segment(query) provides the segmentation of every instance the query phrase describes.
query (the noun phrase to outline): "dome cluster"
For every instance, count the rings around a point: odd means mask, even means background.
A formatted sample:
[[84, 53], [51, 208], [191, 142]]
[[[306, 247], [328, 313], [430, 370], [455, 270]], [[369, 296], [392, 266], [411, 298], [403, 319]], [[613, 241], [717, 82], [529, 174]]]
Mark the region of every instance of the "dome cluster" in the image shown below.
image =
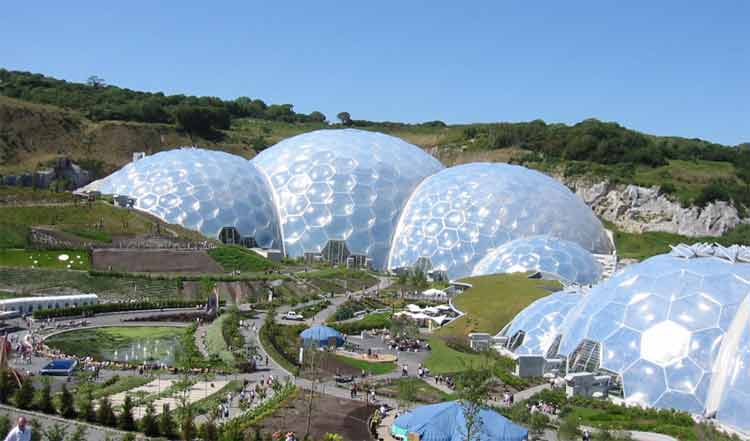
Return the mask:
[[[502, 333], [524, 354], [566, 357], [568, 371], [600, 370], [612, 373], [621, 380], [624, 399], [628, 402], [663, 408], [674, 408], [698, 414], [714, 415], [721, 421], [746, 430], [750, 429], [746, 416], [750, 414], [750, 297], [750, 248], [699, 245], [690, 247], [682, 245], [674, 248], [672, 253], [654, 257], [627, 267], [609, 279], [595, 286], [585, 295], [555, 294], [537, 301], [520, 313]], [[561, 297], [572, 301], [563, 303]]]
[[441, 163], [421, 149], [392, 136], [363, 130], [318, 130], [283, 140], [250, 160], [221, 152], [189, 148], [161, 152], [136, 161], [107, 177], [82, 189], [135, 197], [136, 208], [215, 238], [223, 227], [235, 227], [241, 236], [254, 238], [260, 246], [280, 248], [288, 257], [328, 256], [333, 254], [362, 256], [378, 269], [396, 270], [427, 262], [429, 269], [446, 272], [450, 278], [502, 272], [541, 271], [568, 282], [593, 283], [602, 272], [590, 253], [610, 253], [613, 248], [596, 216], [578, 197], [552, 178], [524, 167], [493, 163], [468, 164], [445, 169]]

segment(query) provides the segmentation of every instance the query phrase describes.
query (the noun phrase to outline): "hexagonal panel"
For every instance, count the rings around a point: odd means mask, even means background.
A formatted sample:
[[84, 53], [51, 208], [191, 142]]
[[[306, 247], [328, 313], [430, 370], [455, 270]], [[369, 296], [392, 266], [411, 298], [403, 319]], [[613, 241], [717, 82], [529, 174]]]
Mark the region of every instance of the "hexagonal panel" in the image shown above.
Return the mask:
[[[252, 236], [262, 247], [281, 248], [281, 240], [278, 221], [272, 195], [266, 180], [253, 165], [241, 157], [218, 151], [189, 148], [182, 148], [157, 153], [130, 163], [109, 176], [85, 186], [81, 191], [99, 191], [105, 194], [122, 194], [136, 198], [135, 208], [149, 213], [167, 222], [198, 230], [208, 237], [216, 238], [221, 228], [227, 226], [236, 226], [242, 236]], [[288, 174], [277, 173], [273, 175], [273, 181], [280, 182], [290, 179]], [[264, 224], [258, 225], [256, 219], [262, 219]], [[249, 199], [253, 201], [249, 204], [241, 203]]]
[[[384, 268], [387, 255], [387, 245], [397, 224], [400, 210], [417, 184], [424, 178], [442, 169], [442, 165], [419, 148], [394, 137], [374, 132], [351, 129], [339, 130], [320, 130], [289, 138], [263, 151], [250, 162], [268, 176], [276, 195], [291, 193], [303, 196], [313, 205], [326, 205], [325, 215], [320, 215], [322, 209], [305, 207], [305, 229], [292, 231], [284, 227], [284, 234], [301, 245], [286, 250], [291, 257], [299, 257], [306, 251], [318, 251], [325, 245], [329, 237], [345, 238], [350, 252], [370, 255], [376, 268]], [[298, 214], [300, 206], [295, 200], [287, 197], [279, 197], [281, 221], [285, 225], [285, 216]]]
[[[429, 177], [422, 182], [410, 198], [402, 214], [393, 242], [389, 258], [388, 269], [412, 266], [420, 257], [427, 257], [430, 251], [421, 240], [415, 244], [409, 236], [413, 230], [424, 230], [427, 223], [439, 218], [448, 227], [459, 226], [460, 241], [471, 243], [476, 253], [471, 262], [461, 264], [462, 271], [453, 268], [453, 253], [445, 253], [446, 261], [433, 261], [433, 265], [447, 268], [449, 277], [458, 278], [469, 275], [464, 268], [471, 270], [490, 250], [510, 240], [539, 235], [547, 235], [576, 243], [585, 250], [608, 253], [612, 248], [601, 224], [590, 209], [578, 197], [552, 178], [527, 168], [499, 163], [474, 163], [452, 167]], [[460, 245], [451, 237], [445, 237], [450, 243], [441, 243], [441, 249], [449, 250]], [[429, 213], [431, 217], [427, 220], [423, 213]], [[457, 212], [464, 216], [461, 220]]]
[[664, 366], [674, 363], [687, 356], [690, 346], [691, 333], [685, 327], [672, 321], [667, 320], [656, 324], [643, 332], [641, 344], [641, 352], [644, 359], [656, 364]]

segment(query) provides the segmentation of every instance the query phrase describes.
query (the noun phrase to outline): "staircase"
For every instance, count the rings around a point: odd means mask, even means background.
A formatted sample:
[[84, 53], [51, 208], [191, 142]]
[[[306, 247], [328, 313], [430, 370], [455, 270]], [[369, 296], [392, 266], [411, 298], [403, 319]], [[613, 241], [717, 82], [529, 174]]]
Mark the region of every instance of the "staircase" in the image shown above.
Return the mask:
[[592, 372], [599, 368], [601, 347], [599, 343], [585, 339], [577, 348], [571, 356], [571, 361], [569, 365], [569, 372], [573, 373], [578, 372]]

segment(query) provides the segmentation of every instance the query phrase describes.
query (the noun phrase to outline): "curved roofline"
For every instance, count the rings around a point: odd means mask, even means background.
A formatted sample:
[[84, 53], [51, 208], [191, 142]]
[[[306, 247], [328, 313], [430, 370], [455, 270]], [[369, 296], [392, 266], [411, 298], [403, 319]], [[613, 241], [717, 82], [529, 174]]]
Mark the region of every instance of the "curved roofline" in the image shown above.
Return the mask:
[[273, 209], [276, 215], [276, 220], [278, 228], [279, 238], [281, 245], [281, 251], [283, 256], [287, 257], [285, 239], [282, 221], [281, 220], [280, 205], [278, 196], [276, 191], [270, 180], [270, 177], [261, 168], [256, 166], [251, 160], [247, 160], [251, 167], [257, 171], [264, 179], [265, 183], [269, 190], [271, 197], [273, 200]]

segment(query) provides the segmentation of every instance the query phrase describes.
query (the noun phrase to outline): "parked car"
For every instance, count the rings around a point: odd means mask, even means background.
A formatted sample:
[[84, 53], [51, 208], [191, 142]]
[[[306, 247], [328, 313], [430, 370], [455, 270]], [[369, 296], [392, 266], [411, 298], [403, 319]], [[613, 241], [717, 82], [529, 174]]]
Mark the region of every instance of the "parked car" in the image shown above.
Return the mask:
[[282, 317], [286, 320], [289, 320], [300, 321], [304, 320], [304, 317], [300, 314], [294, 311], [289, 311]]

